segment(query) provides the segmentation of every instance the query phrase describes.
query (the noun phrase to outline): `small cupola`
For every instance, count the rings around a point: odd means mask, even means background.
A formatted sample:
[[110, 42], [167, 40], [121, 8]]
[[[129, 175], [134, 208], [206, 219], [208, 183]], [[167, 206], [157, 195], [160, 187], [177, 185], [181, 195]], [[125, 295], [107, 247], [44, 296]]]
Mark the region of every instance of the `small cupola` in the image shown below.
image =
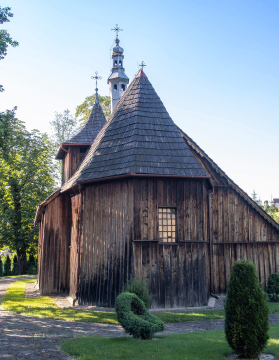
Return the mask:
[[119, 46], [120, 41], [118, 37], [118, 32], [123, 30], [116, 25], [114, 29], [110, 29], [116, 32], [115, 46], [112, 50], [112, 65], [111, 74], [108, 79], [108, 83], [110, 86], [111, 108], [112, 113], [120, 98], [125, 91], [129, 82], [129, 78], [126, 76], [124, 66], [123, 64], [124, 56], [123, 54], [124, 50], [123, 48]]

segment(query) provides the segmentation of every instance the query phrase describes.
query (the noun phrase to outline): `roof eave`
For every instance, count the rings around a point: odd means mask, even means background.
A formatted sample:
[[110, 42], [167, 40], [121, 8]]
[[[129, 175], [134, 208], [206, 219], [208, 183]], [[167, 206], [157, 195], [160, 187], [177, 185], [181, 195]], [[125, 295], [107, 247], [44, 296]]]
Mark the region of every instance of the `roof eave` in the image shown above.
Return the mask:
[[79, 184], [86, 184], [105, 181], [116, 180], [124, 178], [139, 177], [161, 178], [168, 178], [187, 179], [193, 179], [206, 180], [208, 184], [210, 189], [212, 190], [214, 186], [212, 180], [211, 175], [200, 176], [180, 175], [174, 175], [154, 174], [140, 174], [132, 172], [130, 172], [125, 174], [107, 177], [88, 180], [82, 181], [78, 181], [74, 184], [72, 186]]

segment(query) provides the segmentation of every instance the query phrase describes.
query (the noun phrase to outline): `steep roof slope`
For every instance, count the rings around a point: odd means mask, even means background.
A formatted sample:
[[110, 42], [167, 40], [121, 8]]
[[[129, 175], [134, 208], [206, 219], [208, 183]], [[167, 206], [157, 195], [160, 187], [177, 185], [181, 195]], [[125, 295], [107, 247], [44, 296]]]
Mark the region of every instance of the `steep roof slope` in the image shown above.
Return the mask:
[[59, 149], [57, 154], [56, 159], [60, 159], [63, 158], [63, 151], [62, 147], [66, 145], [91, 145], [106, 122], [106, 119], [103, 112], [98, 100], [98, 95], [96, 92], [96, 100], [91, 111], [89, 116], [85, 124], [78, 133], [69, 140], [62, 143]]
[[162, 102], [141, 69], [122, 97], [115, 109], [110, 119], [92, 145], [87, 155], [76, 174], [63, 188], [65, 190], [77, 182], [84, 182], [127, 174], [170, 175], [194, 177], [207, 177], [206, 173], [199, 164], [183, 139], [177, 127], [167, 112]]
[[[252, 200], [250, 196], [244, 191], [232, 180], [229, 177], [205, 152], [185, 133], [180, 129], [179, 129], [182, 136], [189, 147], [192, 151], [196, 158], [204, 169], [212, 176], [213, 184], [218, 186], [218, 182], [222, 184], [225, 184], [229, 186], [233, 189], [244, 199], [263, 217], [279, 231], [279, 224], [264, 211], [256, 202]], [[220, 179], [215, 181], [215, 177], [214, 172], [219, 175]]]

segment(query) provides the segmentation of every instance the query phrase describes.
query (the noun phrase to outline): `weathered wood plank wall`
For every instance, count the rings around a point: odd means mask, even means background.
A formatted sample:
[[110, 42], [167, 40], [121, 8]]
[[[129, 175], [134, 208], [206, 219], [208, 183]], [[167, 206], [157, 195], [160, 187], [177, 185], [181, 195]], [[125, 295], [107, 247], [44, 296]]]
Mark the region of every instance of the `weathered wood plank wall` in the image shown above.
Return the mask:
[[122, 291], [124, 286], [132, 274], [132, 249], [133, 227], [132, 228], [133, 205], [132, 180], [126, 180], [102, 183], [92, 185], [85, 188], [84, 193], [83, 231], [81, 251], [80, 286], [79, 299], [79, 303], [86, 304], [93, 304], [105, 306], [114, 306], [116, 296]]
[[71, 211], [72, 215], [71, 234], [70, 257], [70, 263], [69, 270], [70, 274], [69, 287], [69, 295], [73, 298], [75, 298], [77, 289], [77, 282], [78, 260], [78, 237], [80, 221], [80, 212], [81, 194], [77, 194], [71, 198]]
[[[135, 264], [135, 276], [145, 276], [149, 282], [152, 295], [152, 307], [177, 307], [203, 305], [207, 303], [209, 289], [206, 278], [207, 268], [209, 267], [208, 256], [208, 205], [207, 192], [203, 181], [183, 179], [140, 178], [134, 180], [134, 240], [133, 244]], [[158, 207], [171, 207], [177, 209], [177, 241], [172, 244], [165, 244], [159, 241], [158, 224]]]
[[221, 187], [215, 186], [212, 205], [213, 248], [213, 259], [214, 291], [217, 293], [225, 293], [228, 285], [232, 266], [236, 260], [244, 259], [249, 260], [255, 264], [259, 278], [265, 288], [270, 274], [279, 271], [279, 233], [277, 229], [269, 223], [238, 194], [230, 187]]
[[38, 272], [39, 285], [41, 294], [56, 293], [60, 293], [67, 292], [69, 287], [69, 256], [70, 234], [71, 213], [70, 212], [70, 199], [68, 195], [60, 195], [48, 204], [43, 215], [40, 223], [39, 252], [39, 267]]

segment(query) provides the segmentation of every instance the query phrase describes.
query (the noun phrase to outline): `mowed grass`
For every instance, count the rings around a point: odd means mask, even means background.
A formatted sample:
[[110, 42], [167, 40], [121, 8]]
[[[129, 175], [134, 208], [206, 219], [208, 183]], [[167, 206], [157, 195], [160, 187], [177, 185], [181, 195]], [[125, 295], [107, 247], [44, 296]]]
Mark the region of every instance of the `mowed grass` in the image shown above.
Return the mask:
[[35, 282], [37, 279], [31, 279], [29, 280], [23, 280], [12, 283], [8, 288], [2, 300], [1, 306], [5, 309], [17, 313], [29, 316], [32, 316], [44, 318], [51, 318], [63, 320], [102, 323], [118, 324], [115, 313], [109, 313], [93, 311], [88, 311], [69, 309], [60, 309], [51, 298], [47, 297], [30, 298], [26, 299], [25, 297], [25, 291], [26, 283]]
[[[98, 311], [92, 311], [69, 309], [60, 309], [50, 297], [25, 298], [25, 289], [26, 283], [32, 283], [36, 281], [36, 279], [23, 279], [13, 283], [8, 287], [7, 291], [2, 300], [2, 305], [4, 309], [25, 315], [46, 318], [51, 318], [63, 320], [73, 321], [94, 322], [103, 323], [118, 324], [117, 318], [114, 312], [110, 313]], [[181, 311], [175, 312], [165, 312], [153, 313], [166, 323], [175, 323], [191, 321], [212, 320], [225, 318], [225, 311], [223, 310], [207, 310], [191, 312], [185, 312]], [[274, 303], [268, 302], [270, 313], [279, 312], [279, 303]]]
[[[116, 360], [120, 359], [139, 360], [206, 360], [224, 360], [232, 351], [226, 341], [223, 329], [214, 331], [158, 336], [153, 340], [138, 341], [129, 337], [113, 338], [94, 336], [76, 338], [66, 341], [62, 346], [62, 350], [75, 358], [83, 360]], [[270, 329], [270, 339], [267, 347], [263, 352], [275, 355], [279, 360], [279, 325], [272, 325]]]

